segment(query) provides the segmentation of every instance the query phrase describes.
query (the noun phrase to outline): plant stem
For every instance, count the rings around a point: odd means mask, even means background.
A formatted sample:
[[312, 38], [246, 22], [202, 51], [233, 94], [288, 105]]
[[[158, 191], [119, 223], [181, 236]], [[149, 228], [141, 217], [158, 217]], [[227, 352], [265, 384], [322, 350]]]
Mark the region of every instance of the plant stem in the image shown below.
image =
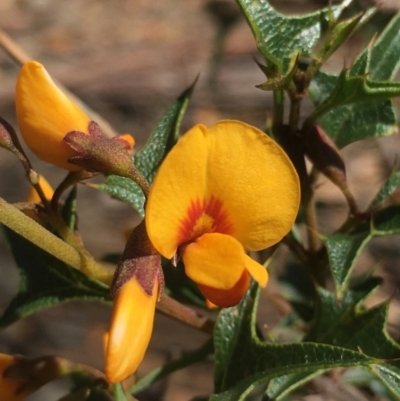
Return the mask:
[[322, 286], [324, 283], [324, 271], [319, 266], [317, 262], [317, 256], [320, 246], [320, 240], [317, 231], [317, 221], [314, 196], [313, 181], [313, 177], [308, 175], [305, 162], [305, 151], [303, 141], [298, 141], [298, 130], [300, 118], [300, 112], [302, 100], [304, 93], [298, 93], [297, 89], [294, 85], [290, 87], [288, 92], [290, 97], [291, 103], [289, 118], [289, 124], [288, 133], [292, 158], [299, 176], [302, 194], [301, 199], [306, 225], [308, 248], [308, 268], [314, 280]]
[[274, 106], [273, 113], [273, 120], [272, 131], [274, 138], [279, 138], [280, 133], [283, 125], [284, 111], [284, 102], [285, 96], [283, 91], [281, 90], [276, 90], [274, 91], [273, 92]]
[[214, 329], [215, 321], [209, 317], [202, 315], [198, 313], [192, 309], [176, 301], [164, 293], [163, 293], [160, 300], [157, 305], [157, 309], [161, 312], [168, 316], [175, 318], [175, 319], [191, 326], [199, 329], [209, 334], [212, 334]]

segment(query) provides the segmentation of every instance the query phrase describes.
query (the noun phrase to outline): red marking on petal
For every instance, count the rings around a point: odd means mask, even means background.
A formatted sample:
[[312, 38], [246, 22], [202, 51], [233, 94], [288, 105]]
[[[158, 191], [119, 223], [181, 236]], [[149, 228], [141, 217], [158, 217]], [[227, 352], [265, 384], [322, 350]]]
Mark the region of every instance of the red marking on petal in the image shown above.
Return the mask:
[[181, 221], [179, 229], [178, 244], [182, 244], [190, 241], [206, 233], [220, 233], [230, 235], [234, 232], [234, 226], [226, 210], [224, 210], [223, 203], [220, 199], [213, 196], [206, 201], [198, 199], [192, 201], [188, 208], [185, 216]]
[[214, 220], [212, 226], [212, 232], [226, 234], [232, 234], [234, 230], [233, 229], [233, 224], [230, 219], [228, 214], [223, 208], [223, 202], [219, 199], [213, 196], [205, 204], [204, 210], [206, 215], [210, 216]]

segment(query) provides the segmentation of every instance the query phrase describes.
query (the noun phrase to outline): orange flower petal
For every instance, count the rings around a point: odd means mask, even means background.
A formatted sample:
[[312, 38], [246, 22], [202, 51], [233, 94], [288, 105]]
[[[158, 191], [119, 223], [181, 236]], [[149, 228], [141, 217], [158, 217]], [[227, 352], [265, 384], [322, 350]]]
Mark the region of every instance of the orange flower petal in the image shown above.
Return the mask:
[[107, 342], [105, 361], [105, 372], [107, 380], [112, 383], [120, 382], [135, 372], [142, 360], [150, 340], [153, 327], [156, 303], [158, 298], [159, 285], [158, 281], [151, 296], [147, 294], [136, 279], [132, 279], [123, 285], [118, 293], [115, 297], [110, 329]]
[[248, 272], [257, 283], [262, 287], [266, 287], [268, 280], [268, 273], [265, 267], [263, 266], [247, 255], [245, 255], [245, 266]]
[[245, 271], [246, 255], [243, 246], [234, 238], [227, 235], [216, 233], [203, 235], [183, 248], [182, 253], [182, 257], [185, 267], [185, 271], [188, 276], [198, 284], [217, 289], [226, 290], [232, 289], [238, 282]]
[[76, 130], [84, 132], [88, 130], [89, 117], [76, 105], [56, 86], [47, 72], [42, 65], [35, 61], [29, 61], [22, 67], [17, 81], [16, 92], [16, 110], [19, 127], [24, 140], [31, 150], [42, 160], [68, 170], [81, 170], [78, 166], [69, 163], [66, 161], [76, 153], [63, 141], [64, 136], [70, 131]]
[[202, 124], [192, 128], [169, 153], [160, 168], [151, 189], [146, 208], [146, 226], [151, 240], [158, 251], [165, 257], [171, 258], [180, 244], [189, 241], [206, 232], [218, 232], [234, 236], [238, 240], [249, 250], [259, 250], [275, 244], [288, 232], [293, 223], [298, 211], [300, 195], [297, 173], [285, 152], [263, 132], [242, 122], [229, 120], [220, 122], [207, 130]]
[[[205, 138], [207, 128], [201, 125], [197, 125], [181, 138], [163, 162], [154, 180], [146, 205], [146, 226], [149, 237], [155, 247], [165, 258], [172, 259], [181, 240], [180, 228], [185, 217], [191, 213], [195, 216], [199, 208], [202, 210], [202, 202], [206, 189], [206, 177], [208, 148]], [[200, 201], [200, 206], [196, 203]]]
[[133, 149], [135, 144], [135, 140], [133, 136], [131, 134], [127, 133], [118, 136], [118, 139], [123, 140], [127, 143], [131, 151]]
[[[46, 179], [41, 175], [39, 175], [39, 184], [41, 187], [43, 191], [46, 198], [46, 199], [51, 200], [52, 197], [54, 193], [53, 189]], [[39, 204], [41, 203], [41, 200], [34, 187], [32, 186], [30, 190], [26, 199], [27, 202]]]
[[30, 394], [26, 392], [20, 393], [19, 394], [18, 389], [24, 384], [26, 380], [24, 379], [18, 379], [4, 378], [3, 375], [5, 370], [15, 362], [14, 356], [4, 354], [0, 354], [0, 401], [21, 401], [26, 398]]
[[216, 305], [220, 307], [230, 307], [236, 305], [241, 301], [245, 294], [250, 284], [249, 275], [247, 271], [243, 271], [243, 273], [241, 277], [234, 287], [228, 290], [222, 290], [202, 285], [198, 285], [199, 289], [207, 299], [208, 302], [212, 305]]
[[228, 212], [235, 230], [232, 235], [243, 244], [247, 250], [258, 250], [266, 248], [278, 242], [289, 231], [295, 220], [299, 206], [300, 197], [299, 182], [296, 171], [288, 157], [279, 145], [264, 133], [256, 128], [239, 121], [221, 121], [208, 130], [208, 143], [209, 149], [208, 162], [207, 189], [208, 197], [213, 196], [223, 200], [224, 206]]

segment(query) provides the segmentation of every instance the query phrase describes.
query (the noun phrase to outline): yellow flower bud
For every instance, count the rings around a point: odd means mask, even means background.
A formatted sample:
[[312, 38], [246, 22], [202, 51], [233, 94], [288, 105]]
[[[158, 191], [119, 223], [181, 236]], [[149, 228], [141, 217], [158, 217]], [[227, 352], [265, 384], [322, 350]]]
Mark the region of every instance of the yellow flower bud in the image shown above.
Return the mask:
[[88, 134], [89, 117], [58, 88], [42, 65], [35, 61], [28, 61], [21, 69], [18, 77], [16, 89], [16, 110], [19, 127], [22, 135], [27, 145], [40, 159], [70, 171], [81, 170], [78, 166], [68, 163], [68, 159], [76, 154], [63, 140], [64, 136], [71, 131], [80, 131]]
[[105, 374], [108, 381], [112, 383], [117, 383], [125, 379], [134, 373], [142, 361], [150, 340], [152, 332], [155, 312], [156, 303], [159, 295], [159, 280], [155, 281], [154, 287], [151, 296], [146, 292], [141, 285], [138, 280], [134, 277], [123, 285], [115, 297], [110, 329], [106, 341]]

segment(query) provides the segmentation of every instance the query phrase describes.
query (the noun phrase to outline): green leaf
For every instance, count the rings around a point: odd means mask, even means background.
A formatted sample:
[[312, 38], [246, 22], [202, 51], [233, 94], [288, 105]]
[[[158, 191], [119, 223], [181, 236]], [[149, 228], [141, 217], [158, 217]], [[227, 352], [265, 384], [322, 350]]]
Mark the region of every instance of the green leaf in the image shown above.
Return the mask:
[[186, 275], [182, 261], [179, 261], [177, 266], [173, 266], [169, 260], [163, 259], [162, 261], [162, 265], [164, 276], [165, 286], [165, 290], [167, 294], [175, 299], [179, 302], [194, 305], [198, 307], [205, 308], [205, 298], [198, 288], [198, 286]]
[[375, 81], [370, 79], [365, 75], [359, 75], [355, 76], [351, 74], [349, 69], [345, 68], [338, 77], [336, 85], [329, 95], [315, 110], [308, 119], [313, 121], [320, 116], [337, 107], [354, 103], [367, 101], [369, 102], [377, 100], [386, 100], [400, 95], [400, 82], [382, 81]]
[[339, 345], [347, 347], [349, 341], [343, 342], [337, 341], [336, 333], [343, 331], [343, 327], [354, 319], [356, 309], [381, 283], [381, 279], [374, 277], [369, 277], [353, 282], [349, 289], [343, 293], [343, 297], [339, 300], [336, 295], [324, 289], [319, 288], [314, 320], [306, 337], [306, 341], [321, 342], [326, 344]]
[[137, 382], [135, 384], [128, 392], [134, 395], [144, 390], [148, 386], [161, 379], [177, 371], [185, 368], [194, 364], [202, 361], [206, 359], [213, 351], [213, 343], [209, 340], [203, 345], [199, 348], [193, 351], [188, 351], [183, 353], [182, 357], [168, 363], [154, 370], [144, 377]]
[[396, 191], [400, 186], [400, 171], [397, 171], [392, 173], [384, 184], [378, 192], [371, 204], [370, 206], [374, 206], [379, 203], [386, 199]]
[[392, 365], [393, 364], [383, 364], [381, 365], [375, 366], [372, 370], [375, 374], [386, 386], [390, 390], [391, 394], [396, 398], [394, 399], [400, 400], [400, 368]]
[[312, 343], [277, 344], [266, 344], [253, 351], [253, 369], [246, 378], [240, 381], [233, 387], [221, 393], [212, 395], [209, 401], [242, 401], [255, 388], [259, 385], [275, 377], [281, 376], [290, 373], [307, 372], [311, 372], [322, 369], [331, 369], [337, 367], [343, 367], [369, 365], [378, 363], [380, 361], [368, 357], [359, 352], [351, 351], [341, 347]]
[[299, 53], [301, 58], [310, 56], [313, 48], [321, 36], [323, 30], [323, 26], [328, 24], [330, 13], [336, 18], [340, 15], [341, 11], [351, 2], [345, 1], [340, 5], [325, 9], [305, 15], [299, 16], [286, 16], [278, 12], [265, 0], [237, 0], [254, 34], [258, 48], [265, 58], [268, 64], [273, 66], [281, 73], [286, 74], [288, 70], [290, 59], [294, 53]]
[[[387, 386], [383, 384], [381, 380], [375, 375], [371, 371], [361, 368], [350, 368], [342, 376], [345, 383], [353, 385], [357, 387], [361, 387], [370, 389], [376, 396], [380, 396], [385, 400], [396, 401], [399, 399], [394, 396]], [[380, 366], [374, 368], [377, 370], [381, 367]]]
[[367, 310], [361, 309], [360, 304], [376, 286], [372, 278], [359, 282], [357, 287], [345, 292], [348, 296], [339, 301], [334, 294], [322, 289], [318, 290], [319, 300], [315, 318], [307, 338], [312, 341], [322, 341], [328, 344], [333, 344], [355, 350], [361, 350], [363, 354], [389, 362], [369, 367], [371, 371], [376, 374], [395, 395], [400, 399], [400, 345], [394, 342], [392, 338], [387, 334], [386, 328], [388, 303], [384, 303]]
[[103, 284], [91, 279], [77, 270], [70, 267], [44, 251], [11, 230], [4, 228], [5, 235], [19, 269], [20, 279], [18, 294], [11, 302], [0, 319], [0, 327], [5, 327], [18, 320], [50, 306], [54, 306], [64, 302], [75, 300], [94, 300], [101, 301], [110, 300], [109, 288]]
[[[370, 240], [375, 236], [379, 236], [400, 234], [400, 206], [394, 206], [387, 207], [373, 214], [372, 218], [368, 221], [357, 225], [354, 230], [348, 233], [338, 233], [322, 238], [327, 250], [330, 266], [335, 285], [338, 298], [341, 298], [341, 294], [346, 290], [349, 278], [359, 255]], [[394, 172], [387, 180], [381, 188], [370, 205], [371, 208], [384, 201], [396, 192], [400, 186], [400, 172]]]
[[275, 378], [271, 380], [265, 393], [266, 397], [266, 400], [280, 401], [295, 389], [306, 383], [316, 377], [322, 374], [330, 369], [325, 370], [317, 370], [311, 373], [298, 373], [286, 375]]
[[68, 195], [68, 196], [63, 206], [61, 213], [64, 220], [67, 224], [70, 229], [73, 230], [77, 230], [78, 217], [77, 216], [77, 186], [75, 185]]
[[375, 11], [375, 9], [371, 9], [364, 13], [360, 13], [353, 17], [339, 23], [338, 24], [336, 20], [333, 24], [329, 29], [325, 39], [321, 47], [317, 53], [315, 57], [318, 67], [325, 61], [342, 45], [344, 41], [352, 35], [356, 29], [360, 27], [361, 23], [365, 23], [372, 15]]
[[[319, 288], [319, 296], [313, 323], [307, 336], [306, 341], [329, 343], [340, 346], [344, 346], [344, 344], [326, 341], [327, 337], [331, 338], [337, 330], [337, 326], [343, 322], [352, 318], [355, 308], [373, 291], [374, 291], [381, 282], [379, 278], [372, 277], [367, 279], [363, 278], [353, 282], [350, 290], [344, 292], [343, 298], [339, 301], [329, 292]], [[278, 401], [296, 388], [329, 369], [324, 369], [310, 373], [305, 372], [284, 376], [271, 380], [266, 393], [270, 399]]]
[[241, 401], [258, 385], [274, 378], [292, 373], [310, 373], [320, 370], [349, 366], [373, 364], [378, 361], [361, 353], [339, 347], [322, 344], [310, 343], [274, 344], [262, 342], [257, 336], [255, 323], [258, 294], [257, 286], [253, 284], [241, 303], [235, 307], [224, 309], [221, 313], [215, 329], [215, 356], [216, 360], [215, 381], [216, 391], [221, 393], [210, 396], [210, 401]]
[[[364, 139], [386, 136], [395, 132], [398, 123], [391, 100], [369, 100], [337, 107], [329, 111], [320, 118], [320, 123], [323, 128], [339, 147], [343, 147], [353, 142]], [[369, 81], [383, 81], [390, 80], [396, 73], [399, 67], [400, 59], [400, 14], [397, 14], [383, 32], [373, 46], [363, 51], [358, 57], [350, 70], [349, 76], [361, 76], [367, 73]], [[311, 83], [309, 93], [313, 101], [317, 107], [323, 103], [334, 89], [339, 78], [335, 75], [319, 72]]]
[[[165, 156], [178, 140], [180, 125], [191, 95], [194, 89], [197, 79], [188, 89], [184, 91], [164, 114], [147, 142], [141, 150], [134, 155], [134, 161], [137, 168], [144, 176], [150, 184], [154, 177]], [[139, 186], [134, 182], [126, 178], [110, 175], [103, 184], [92, 184], [93, 187], [102, 190], [115, 197], [129, 204], [138, 211], [142, 217], [144, 214], [144, 204], [145, 198]]]
[[340, 298], [346, 287], [348, 280], [357, 260], [357, 258], [365, 246], [372, 237], [371, 232], [369, 230], [354, 234], [346, 234], [338, 233], [324, 238], [323, 241], [327, 249], [331, 270], [338, 296]]

